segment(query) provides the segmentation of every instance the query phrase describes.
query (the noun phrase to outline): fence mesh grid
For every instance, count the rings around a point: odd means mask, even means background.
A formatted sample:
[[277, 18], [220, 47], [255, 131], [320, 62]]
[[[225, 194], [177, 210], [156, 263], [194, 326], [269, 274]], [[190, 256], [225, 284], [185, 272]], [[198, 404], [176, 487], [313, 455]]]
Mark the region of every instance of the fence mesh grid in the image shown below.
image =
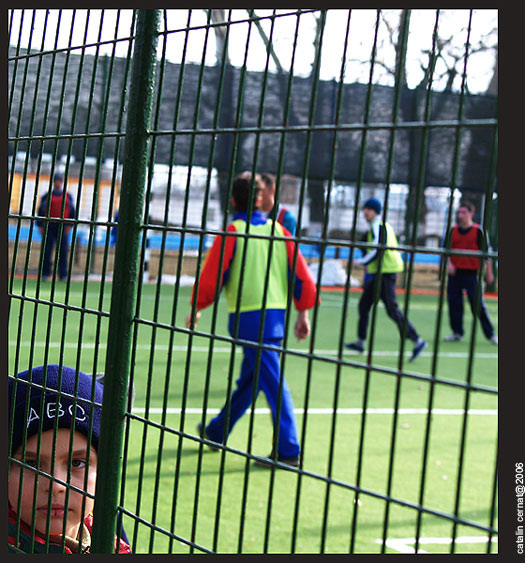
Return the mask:
[[[457, 11], [458, 33], [463, 33], [455, 90], [437, 85], [444, 12], [433, 11], [426, 54], [427, 72], [417, 88], [408, 88], [407, 78], [418, 12], [398, 10], [389, 86], [376, 82], [383, 65], [382, 35], [389, 13], [361, 10], [13, 10], [9, 14], [9, 213], [9, 379], [22, 387], [15, 374], [42, 365], [70, 366], [104, 382], [103, 422], [97, 473], [105, 494], [94, 495], [93, 551], [112, 551], [113, 529], [128, 541], [134, 553], [294, 553], [497, 552], [497, 352], [472, 318], [486, 308], [497, 320], [497, 299], [478, 290], [465, 317], [464, 342], [443, 343], [447, 330], [447, 267], [452, 255], [496, 261], [497, 96], [470, 94], [467, 86], [477, 71], [471, 63], [476, 34], [486, 31], [475, 11]], [[254, 344], [239, 336], [239, 307], [230, 322], [217, 278], [215, 299], [196, 327], [186, 328], [193, 285], [198, 290], [206, 256], [216, 236], [231, 223], [233, 179], [241, 172], [270, 172], [276, 176], [276, 200], [296, 213], [292, 271], [304, 255], [315, 278], [318, 304], [310, 311], [311, 333], [305, 342], [295, 340], [293, 292], [289, 290], [284, 337], [277, 347], [264, 340], [261, 323]], [[253, 463], [268, 454], [280, 433], [260, 395], [221, 444], [200, 431], [224, 404], [228, 421], [231, 399], [247, 348], [255, 350], [255, 381], [265, 352], [278, 350], [280, 366], [294, 399], [301, 453], [298, 467], [272, 459], [266, 469]], [[363, 269], [353, 260], [372, 250], [383, 256], [398, 249], [405, 265], [396, 282], [403, 320], [399, 331], [384, 312], [377, 282], [365, 352], [356, 356], [344, 345], [355, 338]], [[448, 237], [461, 196], [475, 201], [478, 220], [491, 241], [479, 250], [453, 251]], [[382, 200], [381, 219], [393, 225], [400, 242], [369, 241], [361, 204], [371, 195]], [[235, 237], [243, 242], [240, 288], [254, 282], [245, 274], [247, 249], [262, 237], [250, 228]], [[415, 323], [429, 346], [412, 364], [408, 318]], [[262, 283], [267, 301], [271, 259], [284, 239], [274, 225], [267, 239], [270, 256]], [[58, 213], [52, 214], [54, 175], [59, 172], [75, 207], [62, 197]], [[9, 466], [44, 480], [48, 472], [10, 453]], [[354, 53], [363, 22], [367, 23], [367, 59], [356, 63]], [[285, 381], [280, 377], [276, 418], [280, 418]], [[324, 78], [328, 58], [338, 61], [331, 80]], [[151, 107], [140, 114], [137, 101], [150, 97]], [[218, 268], [228, 259], [223, 235]], [[365, 68], [362, 78], [347, 78], [354, 67]], [[70, 475], [63, 480], [68, 491], [76, 491]], [[155, 54], [150, 69], [144, 62], [148, 50]], [[111, 543], [99, 539], [109, 524]], [[56, 239], [54, 259], [45, 255]], [[27, 525], [35, 527], [35, 508]]]

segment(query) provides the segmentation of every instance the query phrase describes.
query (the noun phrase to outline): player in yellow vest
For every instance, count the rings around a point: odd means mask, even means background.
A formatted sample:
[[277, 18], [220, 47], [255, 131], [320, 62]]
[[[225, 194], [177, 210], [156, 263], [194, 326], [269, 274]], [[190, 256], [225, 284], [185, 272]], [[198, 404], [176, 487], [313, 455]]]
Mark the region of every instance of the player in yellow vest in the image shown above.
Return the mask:
[[[316, 284], [304, 258], [299, 250], [295, 261], [295, 243], [285, 227], [264, 217], [258, 209], [262, 182], [258, 174], [253, 182], [250, 174], [245, 173], [233, 180], [232, 203], [236, 214], [224, 233], [217, 236], [205, 259], [200, 277], [194, 288], [192, 301], [196, 306], [196, 314], [189, 313], [185, 321], [188, 328], [194, 328], [200, 317], [200, 311], [218, 299], [220, 290], [224, 287], [229, 314], [229, 330], [232, 337], [257, 343], [261, 342], [266, 346], [258, 351], [256, 346], [243, 346], [243, 359], [240, 376], [236, 382], [236, 388], [231, 397], [217, 416], [211, 419], [205, 427], [199, 424], [198, 429], [200, 436], [218, 444], [225, 444], [234, 425], [250, 406], [260, 390], [265, 394], [271, 409], [275, 432], [278, 426], [278, 443], [269, 456], [286, 465], [298, 466], [300, 462], [300, 448], [292, 398], [280, 368], [280, 350], [285, 333], [289, 285], [298, 314], [294, 335], [300, 340], [308, 336], [310, 329], [308, 310], [316, 304]], [[255, 463], [267, 467], [274, 463], [267, 458], [261, 458]], [[248, 211], [251, 191], [254, 208], [250, 215]], [[270, 236], [278, 237], [274, 239], [270, 254]], [[278, 409], [280, 413], [279, 426], [276, 422]], [[264, 324], [260, 338], [261, 319]], [[248, 232], [248, 236], [239, 236]], [[255, 394], [253, 388], [256, 381]]]
[[[380, 213], [382, 208], [381, 203], [378, 199], [372, 197], [365, 201], [363, 208], [363, 213], [370, 227], [367, 240], [374, 244], [385, 244], [392, 248], [382, 249], [374, 248], [368, 252], [361, 258], [355, 259], [354, 263], [366, 266], [367, 274], [362, 295], [359, 304], [358, 338], [355, 342], [344, 344], [347, 349], [363, 353], [367, 334], [370, 311], [374, 303], [376, 277], [381, 277], [376, 281], [381, 284], [379, 295], [385, 306], [388, 315], [396, 324], [402, 337], [405, 319], [397, 303], [395, 288], [397, 273], [403, 271], [404, 266], [400, 253], [394, 248], [399, 244], [393, 228], [386, 222], [381, 221]], [[410, 361], [416, 360], [428, 343], [420, 337], [412, 324], [406, 318], [406, 336], [415, 343]]]

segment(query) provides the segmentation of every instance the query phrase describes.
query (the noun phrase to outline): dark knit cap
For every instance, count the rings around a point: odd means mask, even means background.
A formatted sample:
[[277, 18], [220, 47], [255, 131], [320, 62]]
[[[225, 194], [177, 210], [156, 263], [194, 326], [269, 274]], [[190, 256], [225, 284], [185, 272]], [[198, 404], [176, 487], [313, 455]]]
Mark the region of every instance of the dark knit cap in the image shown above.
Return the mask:
[[368, 208], [373, 210], [378, 214], [380, 214], [382, 209], [382, 205], [380, 201], [376, 198], [375, 197], [371, 197], [364, 202], [363, 207], [364, 208]]
[[[53, 428], [58, 415], [58, 428], [71, 428], [74, 422], [75, 429], [87, 437], [91, 436], [91, 443], [96, 450], [99, 442], [103, 386], [90, 376], [69, 367], [50, 364], [19, 373], [16, 378], [8, 380], [9, 390], [9, 425], [14, 406], [14, 418], [12, 434], [12, 453], [16, 452], [24, 440], [24, 428], [27, 427], [27, 439], [40, 431], [40, 424], [42, 424], [42, 432]], [[15, 393], [15, 400], [13, 406], [13, 393]], [[92, 432], [90, 422], [92, 418]]]

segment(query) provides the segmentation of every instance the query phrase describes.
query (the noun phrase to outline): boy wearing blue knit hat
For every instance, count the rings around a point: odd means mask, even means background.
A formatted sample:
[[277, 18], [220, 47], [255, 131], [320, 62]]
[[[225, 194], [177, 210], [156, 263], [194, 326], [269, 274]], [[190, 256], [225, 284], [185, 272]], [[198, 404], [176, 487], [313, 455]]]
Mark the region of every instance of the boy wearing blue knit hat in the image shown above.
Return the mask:
[[[34, 368], [9, 379], [9, 421], [11, 432], [8, 496], [9, 504], [9, 553], [89, 553], [91, 544], [92, 512], [97, 471], [97, 450], [99, 441], [103, 387], [90, 376], [68, 367], [51, 364]], [[121, 539], [116, 549], [117, 553], [130, 553], [129, 545]]]
[[370, 227], [367, 236], [367, 241], [375, 245], [387, 245], [386, 249], [373, 248], [365, 254], [362, 258], [354, 259], [354, 264], [364, 265], [367, 270], [363, 292], [359, 304], [358, 338], [354, 342], [345, 344], [345, 348], [363, 353], [367, 334], [370, 311], [375, 301], [376, 289], [375, 290], [376, 280], [380, 285], [379, 295], [385, 306], [388, 316], [395, 322], [402, 337], [403, 337], [403, 328], [406, 322], [406, 336], [415, 343], [409, 362], [415, 360], [427, 346], [427, 342], [422, 339], [408, 319], [405, 319], [397, 303], [395, 288], [397, 273], [403, 271], [404, 265], [400, 253], [396, 248], [399, 244], [393, 228], [386, 222], [381, 221], [382, 204], [377, 198], [371, 197], [364, 202], [362, 210], [366, 220]]

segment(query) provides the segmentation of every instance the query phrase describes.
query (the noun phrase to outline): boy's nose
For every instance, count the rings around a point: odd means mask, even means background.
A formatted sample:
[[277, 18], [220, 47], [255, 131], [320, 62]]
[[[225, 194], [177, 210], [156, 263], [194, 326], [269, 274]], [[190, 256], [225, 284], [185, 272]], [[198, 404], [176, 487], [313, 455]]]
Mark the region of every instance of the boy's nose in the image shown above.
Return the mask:
[[47, 492], [51, 488], [54, 494], [60, 493], [65, 491], [67, 487], [63, 482], [67, 482], [67, 472], [59, 471], [55, 470], [53, 474], [53, 478], [45, 478], [46, 483], [45, 488]]

